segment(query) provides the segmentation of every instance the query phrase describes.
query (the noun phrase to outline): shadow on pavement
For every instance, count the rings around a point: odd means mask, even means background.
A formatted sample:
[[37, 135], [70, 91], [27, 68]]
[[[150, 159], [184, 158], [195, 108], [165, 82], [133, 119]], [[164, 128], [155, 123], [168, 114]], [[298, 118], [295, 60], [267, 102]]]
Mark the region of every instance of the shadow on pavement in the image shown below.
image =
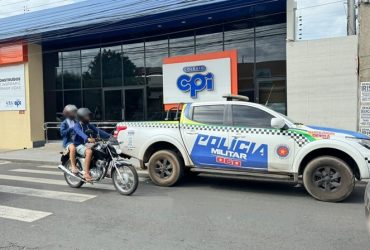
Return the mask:
[[[303, 185], [295, 186], [289, 183], [285, 183], [262, 181], [258, 181], [239, 178], [225, 177], [221, 176], [207, 175], [203, 174], [198, 176], [186, 178], [178, 185], [175, 187], [182, 188], [195, 188], [210, 187], [214, 189], [220, 189], [232, 191], [244, 192], [249, 193], [251, 192], [265, 194], [272, 194], [286, 196], [305, 197], [314, 200], [306, 191]], [[345, 200], [341, 203], [364, 203], [364, 195], [365, 185], [357, 183], [355, 188], [352, 194]]]

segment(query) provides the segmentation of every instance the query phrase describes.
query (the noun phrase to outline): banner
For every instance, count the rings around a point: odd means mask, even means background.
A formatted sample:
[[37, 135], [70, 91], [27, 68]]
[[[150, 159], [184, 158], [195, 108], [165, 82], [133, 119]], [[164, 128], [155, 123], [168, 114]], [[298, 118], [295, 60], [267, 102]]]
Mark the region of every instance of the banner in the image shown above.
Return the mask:
[[25, 71], [24, 64], [17, 65], [7, 66], [0, 67], [0, 111], [25, 110], [26, 110], [25, 81], [24, 76], [25, 78]]

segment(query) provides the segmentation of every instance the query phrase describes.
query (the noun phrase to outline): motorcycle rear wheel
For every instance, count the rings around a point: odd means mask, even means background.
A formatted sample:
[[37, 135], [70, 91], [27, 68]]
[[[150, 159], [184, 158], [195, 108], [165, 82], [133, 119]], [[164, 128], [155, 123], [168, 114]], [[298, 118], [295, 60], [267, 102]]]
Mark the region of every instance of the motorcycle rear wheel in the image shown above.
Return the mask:
[[[112, 167], [112, 181], [116, 189], [120, 194], [125, 195], [129, 195], [133, 194], [136, 190], [137, 189], [139, 180], [138, 179], [138, 175], [136, 170], [134, 166], [130, 165], [126, 165], [116, 168]], [[120, 176], [122, 176], [124, 180], [121, 180]], [[117, 169], [120, 171], [120, 174], [118, 174]]]
[[[64, 173], [64, 177], [68, 185], [73, 188], [79, 188], [85, 183], [77, 178], [75, 178], [66, 173]], [[68, 160], [64, 166], [72, 172], [72, 166], [70, 162], [70, 160]], [[82, 167], [80, 162], [78, 160], [77, 162], [77, 166], [80, 171], [82, 171]]]

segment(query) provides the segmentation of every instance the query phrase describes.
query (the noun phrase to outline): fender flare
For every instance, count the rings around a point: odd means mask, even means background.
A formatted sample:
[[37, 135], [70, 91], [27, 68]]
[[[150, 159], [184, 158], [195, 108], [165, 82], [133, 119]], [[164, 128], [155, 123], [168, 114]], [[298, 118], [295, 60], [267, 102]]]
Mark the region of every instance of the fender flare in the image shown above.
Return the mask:
[[341, 141], [333, 140], [320, 140], [311, 142], [306, 145], [299, 150], [294, 160], [293, 165], [293, 173], [298, 173], [301, 164], [303, 160], [307, 155], [315, 150], [327, 148], [328, 149], [334, 149], [339, 150], [349, 155], [355, 162], [359, 170], [361, 178], [369, 178], [369, 170], [367, 166], [364, 158], [361, 153], [349, 144]]
[[143, 144], [139, 153], [139, 159], [144, 159], [144, 156], [148, 148], [154, 144], [160, 142], [164, 142], [169, 143], [173, 145], [178, 149], [182, 156], [184, 161], [185, 166], [190, 166], [194, 165], [190, 158], [187, 151], [183, 145], [184, 144], [177, 139], [173, 137], [166, 135], [161, 134], [150, 138], [144, 145]]

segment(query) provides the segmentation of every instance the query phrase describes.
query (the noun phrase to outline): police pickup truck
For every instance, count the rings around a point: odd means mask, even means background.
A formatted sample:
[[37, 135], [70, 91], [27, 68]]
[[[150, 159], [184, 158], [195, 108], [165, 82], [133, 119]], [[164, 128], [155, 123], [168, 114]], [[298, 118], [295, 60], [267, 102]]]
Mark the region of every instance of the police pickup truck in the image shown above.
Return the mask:
[[181, 116], [171, 121], [145, 122], [124, 122], [117, 124], [115, 132], [123, 153], [140, 161], [143, 167], [147, 167], [151, 180], [156, 184], [162, 186], [171, 186], [178, 182], [184, 175], [194, 175], [198, 173], [211, 173], [215, 174], [247, 176], [254, 179], [260, 179], [298, 183], [301, 176], [306, 190], [315, 198], [322, 201], [329, 201], [334, 202], [343, 200], [349, 196], [355, 187], [355, 180], [368, 179], [370, 168], [370, 137], [362, 134], [346, 130], [304, 125], [293, 121], [287, 117], [262, 105], [249, 102], [238, 96], [229, 96], [227, 101], [192, 103], [182, 105]]

